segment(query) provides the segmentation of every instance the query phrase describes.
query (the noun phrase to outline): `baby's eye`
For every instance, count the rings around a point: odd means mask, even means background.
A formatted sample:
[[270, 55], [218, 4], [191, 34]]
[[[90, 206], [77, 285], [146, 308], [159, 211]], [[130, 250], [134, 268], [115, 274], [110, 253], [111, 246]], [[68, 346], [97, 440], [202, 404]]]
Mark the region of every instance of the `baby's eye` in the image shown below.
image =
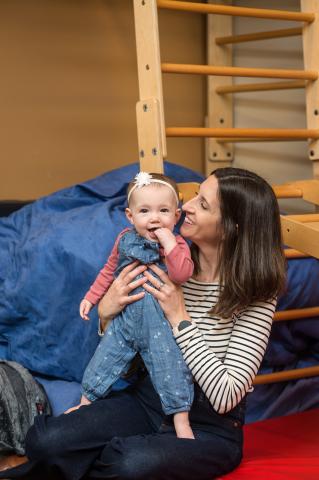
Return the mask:
[[168, 213], [169, 211], [169, 209], [167, 208], [162, 208], [161, 211], [163, 213]]
[[145, 208], [141, 208], [143, 209], [140, 209], [140, 213], [146, 213], [149, 211]]

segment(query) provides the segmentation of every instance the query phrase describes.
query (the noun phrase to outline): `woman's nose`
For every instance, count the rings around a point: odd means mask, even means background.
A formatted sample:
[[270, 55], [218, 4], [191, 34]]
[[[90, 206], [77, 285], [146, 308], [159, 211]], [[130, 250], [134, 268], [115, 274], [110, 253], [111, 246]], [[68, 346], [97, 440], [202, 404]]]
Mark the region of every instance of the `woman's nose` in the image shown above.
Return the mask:
[[193, 205], [194, 198], [192, 199], [191, 199], [184, 204], [182, 205], [182, 209], [184, 212], [188, 212], [192, 210], [194, 210]]

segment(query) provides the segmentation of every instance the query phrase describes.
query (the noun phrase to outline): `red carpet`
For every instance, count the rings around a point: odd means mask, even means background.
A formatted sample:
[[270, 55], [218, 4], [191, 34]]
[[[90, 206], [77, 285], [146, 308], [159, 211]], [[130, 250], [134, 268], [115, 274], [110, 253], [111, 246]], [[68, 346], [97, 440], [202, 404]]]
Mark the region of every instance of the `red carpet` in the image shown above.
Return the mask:
[[250, 424], [244, 427], [244, 457], [240, 466], [228, 475], [218, 478], [225, 480], [314, 480], [319, 480], [319, 409], [309, 410], [309, 411]]

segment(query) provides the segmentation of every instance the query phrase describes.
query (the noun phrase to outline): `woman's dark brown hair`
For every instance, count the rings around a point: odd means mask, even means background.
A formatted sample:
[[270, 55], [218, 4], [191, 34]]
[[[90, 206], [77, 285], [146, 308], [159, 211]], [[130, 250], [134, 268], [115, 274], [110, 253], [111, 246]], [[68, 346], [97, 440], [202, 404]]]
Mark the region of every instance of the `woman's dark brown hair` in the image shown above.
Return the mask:
[[226, 317], [233, 313], [247, 307], [251, 303], [257, 301], [266, 301], [276, 296], [282, 292], [285, 286], [286, 268], [282, 244], [279, 208], [277, 200], [271, 187], [263, 178], [247, 170], [236, 168], [219, 168], [210, 173], [217, 178], [221, 217], [222, 240], [220, 245], [219, 270], [220, 283], [223, 287], [219, 300], [213, 311], [217, 314]]

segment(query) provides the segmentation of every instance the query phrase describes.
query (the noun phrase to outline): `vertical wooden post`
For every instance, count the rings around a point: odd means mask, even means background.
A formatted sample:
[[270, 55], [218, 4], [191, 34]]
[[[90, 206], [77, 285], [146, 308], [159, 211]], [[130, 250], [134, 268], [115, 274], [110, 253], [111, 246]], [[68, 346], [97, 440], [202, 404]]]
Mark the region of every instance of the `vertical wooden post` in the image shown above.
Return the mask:
[[140, 99], [137, 105], [137, 122], [140, 168], [143, 171], [151, 171], [159, 173], [163, 173], [163, 157], [166, 157], [166, 143], [162, 86], [162, 79], [160, 55], [157, 8], [157, 4], [156, 0], [134, 0], [134, 13], [137, 56], [139, 88], [139, 95]]
[[[220, 127], [231, 128], [233, 125], [233, 108], [232, 95], [216, 94], [216, 86], [231, 86], [233, 81], [232, 77], [209, 76], [207, 81], [208, 83], [208, 93], [207, 97], [208, 105], [208, 114], [206, 124], [207, 127], [216, 128]], [[232, 66], [232, 45], [219, 45], [214, 42], [216, 37], [232, 35], [232, 16], [228, 15], [217, 15], [207, 15], [207, 42], [208, 58], [207, 60], [209, 65], [228, 66]], [[222, 166], [229, 166], [233, 160], [233, 143], [220, 143], [214, 138], [210, 138], [206, 140], [206, 155], [205, 168], [207, 176], [214, 168]], [[232, 0], [209, 0], [209, 3], [231, 5]]]
[[[303, 43], [304, 65], [305, 70], [319, 70], [319, 57], [316, 45], [319, 45], [319, 0], [301, 0], [301, 8], [302, 12], [314, 12], [316, 16], [315, 20], [311, 23], [305, 23], [303, 27]], [[308, 81], [305, 89], [306, 99], [306, 106], [307, 128], [310, 129], [319, 129], [319, 80]], [[309, 157], [313, 162], [313, 177], [319, 179], [319, 140], [311, 140], [309, 143]]]

